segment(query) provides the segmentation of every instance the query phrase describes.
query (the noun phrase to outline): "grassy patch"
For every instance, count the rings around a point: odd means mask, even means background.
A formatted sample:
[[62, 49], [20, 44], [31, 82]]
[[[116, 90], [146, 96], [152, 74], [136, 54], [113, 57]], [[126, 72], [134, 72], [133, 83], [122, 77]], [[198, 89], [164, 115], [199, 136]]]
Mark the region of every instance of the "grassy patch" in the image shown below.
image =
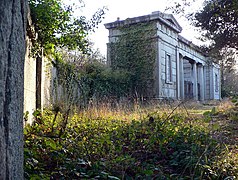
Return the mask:
[[[28, 179], [100, 179], [222, 179], [230, 177], [237, 178], [238, 170], [237, 144], [235, 130], [238, 121], [230, 119], [235, 114], [228, 111], [218, 109], [214, 115], [213, 110], [203, 116], [190, 113], [190, 109], [171, 107], [162, 107], [152, 106], [145, 108], [137, 106], [131, 109], [127, 108], [123, 110], [115, 108], [112, 110], [106, 107], [101, 106], [101, 108], [91, 108], [86, 111], [70, 115], [66, 124], [64, 123], [66, 118], [64, 114], [59, 113], [56, 119], [53, 111], [45, 111], [40, 117], [38, 114], [38, 121], [34, 125], [25, 127], [25, 177]], [[228, 136], [230, 141], [224, 140]]]

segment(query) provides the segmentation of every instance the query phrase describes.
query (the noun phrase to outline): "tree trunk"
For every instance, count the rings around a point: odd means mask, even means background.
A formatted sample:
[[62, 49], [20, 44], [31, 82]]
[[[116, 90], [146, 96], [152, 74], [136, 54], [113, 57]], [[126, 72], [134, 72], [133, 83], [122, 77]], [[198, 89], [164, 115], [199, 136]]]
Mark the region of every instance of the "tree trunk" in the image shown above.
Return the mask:
[[25, 25], [27, 6], [27, 0], [0, 0], [0, 179], [17, 179], [21, 180], [24, 179], [23, 174], [23, 96], [24, 80], [23, 76], [24, 70], [25, 48]]

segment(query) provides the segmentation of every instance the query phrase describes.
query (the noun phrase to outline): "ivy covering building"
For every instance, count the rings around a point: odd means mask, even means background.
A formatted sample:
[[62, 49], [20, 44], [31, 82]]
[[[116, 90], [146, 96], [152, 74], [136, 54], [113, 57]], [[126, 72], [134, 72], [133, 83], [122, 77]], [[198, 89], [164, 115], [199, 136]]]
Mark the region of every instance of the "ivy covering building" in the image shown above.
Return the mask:
[[138, 93], [140, 96], [154, 98], [170, 98], [182, 100], [185, 99], [191, 99], [203, 101], [206, 100], [220, 99], [220, 68], [218, 64], [213, 63], [212, 59], [205, 54], [195, 45], [180, 35], [182, 28], [175, 19], [173, 15], [164, 13], [158, 11], [148, 15], [121, 20], [117, 19], [117, 21], [105, 24], [105, 26], [109, 31], [109, 37], [107, 60], [108, 65], [114, 69], [126, 71], [129, 75], [130, 93]]

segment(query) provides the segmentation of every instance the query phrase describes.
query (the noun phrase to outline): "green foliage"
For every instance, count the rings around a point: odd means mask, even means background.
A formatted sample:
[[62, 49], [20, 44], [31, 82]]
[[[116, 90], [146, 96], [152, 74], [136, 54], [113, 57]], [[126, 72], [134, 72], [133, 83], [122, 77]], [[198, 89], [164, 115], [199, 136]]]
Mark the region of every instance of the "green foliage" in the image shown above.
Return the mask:
[[[53, 93], [55, 98], [56, 98], [56, 102], [52, 102], [56, 104], [60, 102], [63, 105], [67, 105], [69, 109], [71, 105], [76, 105], [79, 101], [80, 100], [76, 97], [79, 96], [79, 92], [77, 91], [80, 87], [80, 83], [81, 73], [74, 64], [63, 60], [62, 55], [63, 54], [57, 53], [59, 54], [55, 54], [54, 59], [55, 59], [54, 63], [54, 67], [56, 68], [57, 73], [55, 78], [53, 79], [54, 85]], [[61, 88], [61, 92], [57, 92], [60, 90]]]
[[235, 104], [237, 107], [238, 97], [236, 94], [234, 97], [233, 95], [231, 102]]
[[94, 97], [96, 99], [101, 99], [111, 97], [115, 97], [117, 98], [125, 96], [127, 91], [128, 86], [127, 81], [128, 83], [128, 74], [123, 71], [119, 70], [113, 70], [104, 65], [97, 62], [93, 62], [95, 63], [87, 63], [85, 66], [85, 71], [83, 77], [84, 92], [86, 93], [88, 98], [90, 99]]
[[[84, 62], [72, 61], [72, 59], [68, 61], [63, 61], [63, 58], [61, 54], [55, 54], [55, 61], [54, 65], [57, 70], [57, 75], [54, 79], [54, 88], [53, 93], [56, 98], [53, 104], [58, 104], [72, 106], [84, 107], [88, 105], [89, 101], [93, 99], [99, 101], [111, 98], [115, 100], [119, 99], [121, 97], [125, 96], [128, 91], [128, 74], [121, 70], [113, 70], [110, 68], [94, 59]], [[58, 92], [59, 89], [61, 89], [59, 93]]]
[[155, 48], [156, 44], [155, 38], [156, 32], [154, 23], [146, 23], [137, 24], [133, 25], [133, 24], [123, 26], [118, 28], [120, 30], [121, 34], [115, 43], [110, 43], [110, 53], [111, 67], [116, 70], [117, 69], [125, 71], [129, 76], [128, 82], [129, 86], [129, 94], [133, 95], [136, 93], [140, 96], [153, 96], [152, 92], [154, 85], [154, 71], [156, 56], [156, 52]]
[[190, 119], [180, 114], [173, 114], [168, 119], [168, 114], [155, 112], [150, 113], [147, 118], [127, 121], [123, 119], [106, 118], [102, 117], [95, 119], [75, 114], [70, 116], [69, 124], [63, 134], [59, 137], [61, 127], [64, 116], [60, 113], [52, 127], [55, 115], [50, 111], [44, 111], [42, 118], [42, 123], [36, 123], [32, 126], [27, 126], [24, 131], [25, 137], [25, 176], [28, 180], [32, 178], [39, 179], [111, 179], [215, 179], [223, 179], [229, 176], [233, 176], [237, 175], [237, 166], [233, 160], [228, 155], [228, 149], [210, 136], [209, 130], [203, 124], [203, 120]]
[[227, 46], [228, 47], [236, 48], [238, 47], [237, 40], [237, 36], [236, 32], [238, 31], [237, 26], [238, 8], [238, 4], [237, 1], [227, 0], [219, 0], [221, 1], [213, 0], [207, 0], [209, 1], [205, 1], [205, 5], [201, 11], [195, 14], [196, 26], [200, 27], [204, 30], [206, 30], [206, 37], [207, 37], [212, 40], [216, 43], [216, 47], [220, 49]]
[[93, 30], [100, 21], [105, 12], [105, 8], [100, 9], [96, 12], [91, 21], [87, 21], [84, 16], [76, 17], [74, 15], [74, 6], [64, 4], [62, 0], [29, 0], [29, 4], [31, 12], [32, 21], [37, 33], [38, 33], [38, 37], [37, 41], [34, 45], [34, 49], [40, 49], [38, 48], [43, 47], [45, 51], [45, 54], [49, 54], [54, 51], [55, 47], [66, 47], [69, 49], [76, 49], [80, 50], [84, 52], [88, 52], [89, 43], [87, 39], [87, 35], [89, 30]]

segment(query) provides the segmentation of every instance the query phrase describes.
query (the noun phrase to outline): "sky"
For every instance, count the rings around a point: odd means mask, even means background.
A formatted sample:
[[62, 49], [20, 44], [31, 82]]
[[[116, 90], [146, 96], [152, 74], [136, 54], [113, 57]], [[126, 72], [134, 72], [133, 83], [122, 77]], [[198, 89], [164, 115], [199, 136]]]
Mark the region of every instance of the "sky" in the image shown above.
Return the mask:
[[[116, 21], [118, 17], [122, 20], [133, 17], [145, 15], [150, 14], [155, 11], [159, 11], [163, 12], [167, 6], [172, 5], [172, 0], [83, 0], [85, 7], [81, 8], [78, 13], [85, 16], [89, 20], [95, 12], [100, 8], [104, 6], [108, 9], [106, 13], [102, 22], [95, 31], [95, 32], [90, 34], [90, 38], [94, 45], [94, 49], [99, 49], [102, 55], [106, 56], [106, 44], [108, 41], [108, 30], [104, 26], [105, 23]], [[199, 45], [202, 43], [195, 38], [199, 36], [199, 33], [196, 31], [194, 29], [184, 17], [174, 15], [178, 22], [183, 28], [181, 35], [187, 39], [192, 41], [195, 44]], [[188, 12], [199, 10], [202, 6], [202, 0], [196, 0], [193, 6], [189, 7]], [[70, 0], [73, 1], [77, 0]]]

